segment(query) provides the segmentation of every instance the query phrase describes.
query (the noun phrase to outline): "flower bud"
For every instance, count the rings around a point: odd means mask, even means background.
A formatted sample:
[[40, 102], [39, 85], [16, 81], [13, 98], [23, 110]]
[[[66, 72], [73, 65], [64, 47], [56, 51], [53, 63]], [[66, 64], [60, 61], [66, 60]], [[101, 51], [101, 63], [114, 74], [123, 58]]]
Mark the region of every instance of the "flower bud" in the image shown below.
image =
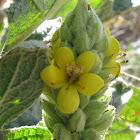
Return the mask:
[[71, 134], [66, 128], [66, 127], [61, 124], [55, 124], [54, 128], [52, 129], [54, 130], [53, 137], [54, 139], [65, 140], [72, 140], [72, 138]]
[[96, 120], [101, 117], [101, 116], [105, 110], [106, 110], [108, 106], [108, 102], [101, 102], [97, 100], [94, 100], [90, 101], [88, 105], [85, 107], [84, 112], [85, 113], [87, 118], [86, 122], [86, 126], [90, 125], [91, 124]]
[[82, 135], [81, 140], [101, 140], [101, 138], [99, 134], [98, 135], [94, 129], [88, 129], [86, 130], [82, 133]]
[[57, 123], [62, 123], [62, 119], [57, 115], [54, 107], [52, 104], [45, 100], [44, 99], [41, 103], [41, 105], [47, 116], [48, 117], [54, 120], [56, 124]]
[[68, 47], [73, 47], [77, 54], [83, 53], [81, 52], [86, 51], [87, 51], [93, 48], [96, 43], [102, 38], [103, 34], [103, 28], [101, 22], [96, 14], [93, 10], [88, 8], [87, 0], [79, 0], [78, 3], [74, 9], [69, 13], [65, 19], [65, 20], [60, 29], [59, 36], [60, 37], [62, 42], [67, 42]]
[[79, 132], [80, 132], [84, 130], [86, 119], [86, 117], [83, 111], [79, 109], [79, 110], [76, 111], [72, 116], [69, 121], [70, 128], [71, 132], [76, 132], [74, 131]]
[[92, 128], [96, 130], [97, 132], [101, 132], [109, 128], [109, 127], [112, 123], [114, 119], [115, 113], [115, 107], [111, 105], [110, 105], [107, 110], [103, 113], [101, 117], [88, 126], [86, 127], [88, 128]]

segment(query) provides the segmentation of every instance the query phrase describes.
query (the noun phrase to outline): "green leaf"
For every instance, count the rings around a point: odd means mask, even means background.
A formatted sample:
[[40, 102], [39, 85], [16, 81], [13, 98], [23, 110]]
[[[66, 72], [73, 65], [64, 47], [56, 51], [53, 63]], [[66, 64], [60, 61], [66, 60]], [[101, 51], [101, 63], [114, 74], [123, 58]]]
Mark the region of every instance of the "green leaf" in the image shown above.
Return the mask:
[[[133, 127], [138, 126], [139, 128], [140, 124], [140, 120], [139, 107], [140, 93], [140, 89], [133, 88], [133, 92], [134, 92], [132, 97], [129, 101], [127, 105], [125, 107], [122, 113], [121, 112], [121, 116], [122, 120], [121, 118], [120, 120], [118, 116], [113, 123], [112, 127], [110, 128], [108, 132], [109, 132], [107, 136], [106, 134], [106, 139], [104, 140], [120, 140], [118, 139], [125, 140], [132, 140], [134, 139], [136, 135], [135, 132], [130, 129], [130, 126], [135, 126]], [[119, 86], [117, 88], [118, 91], [121, 91], [123, 88]], [[127, 98], [127, 97], [128, 96], [124, 97]]]
[[20, 139], [25, 140], [29, 139], [42, 140], [51, 140], [52, 136], [48, 129], [46, 127], [36, 126], [30, 126], [32, 127], [25, 126], [25, 127], [10, 129], [12, 130], [1, 130], [0, 133], [0, 139], [3, 140], [18, 140]]
[[[8, 35], [8, 39], [4, 48], [5, 53], [6, 52], [12, 49], [14, 45], [16, 45], [21, 41], [25, 40], [45, 19], [46, 21], [46, 16], [49, 17], [49, 15], [53, 14], [51, 11], [52, 7], [56, 7], [56, 9], [52, 11], [55, 12], [55, 10], [63, 5], [66, 0], [26, 0], [18, 1], [20, 0], [16, 0], [13, 2], [15, 3], [11, 5], [10, 9], [7, 10], [8, 17], [10, 22], [8, 30], [9, 30]], [[0, 50], [3, 48], [2, 44], [1, 46], [0, 44]], [[61, 4], [61, 1], [65, 1], [63, 2]], [[54, 5], [58, 5], [57, 7]]]
[[119, 115], [122, 111], [132, 96], [133, 94], [133, 90], [129, 87], [123, 87], [122, 83], [119, 83], [119, 84], [114, 87], [116, 88], [113, 88], [114, 90], [112, 94], [113, 97], [111, 101], [110, 100], [111, 105], [112, 103], [114, 107], [115, 105], [116, 110], [116, 114]]
[[113, 0], [106, 0], [102, 1], [102, 2], [95, 10], [97, 14], [102, 22], [106, 21], [116, 15], [116, 13], [112, 10], [113, 8]]
[[140, 127], [140, 104], [139, 106], [140, 100], [140, 89], [133, 88], [134, 94], [127, 105], [126, 106], [123, 111], [121, 115], [122, 118], [126, 121], [133, 124], [133, 125], [138, 126]]
[[60, 6], [60, 10], [59, 8], [57, 12], [55, 12], [55, 13], [52, 17], [52, 18], [56, 18], [56, 17], [60, 16], [64, 19], [67, 14], [72, 10], [73, 7], [74, 9], [75, 4], [76, 6], [77, 0], [70, 0], [68, 1], [61, 7]]
[[108, 132], [110, 134], [107, 134], [105, 140], [134, 140], [134, 139], [136, 135], [132, 130], [131, 131], [129, 127], [126, 123], [119, 121], [117, 118], [113, 123], [111, 128], [110, 128]]
[[123, 11], [131, 7], [133, 6], [131, 5], [133, 5], [131, 0], [114, 0], [113, 7], [114, 10], [118, 10]]
[[22, 113], [29, 107], [33, 104], [34, 101], [38, 98], [41, 93], [43, 89], [44, 85], [41, 79], [40, 78], [40, 71], [48, 64], [47, 53], [47, 48], [42, 43], [35, 41], [28, 41], [30, 42], [25, 42], [16, 47], [15, 49], [10, 52], [0, 60], [0, 127], [19, 116]]

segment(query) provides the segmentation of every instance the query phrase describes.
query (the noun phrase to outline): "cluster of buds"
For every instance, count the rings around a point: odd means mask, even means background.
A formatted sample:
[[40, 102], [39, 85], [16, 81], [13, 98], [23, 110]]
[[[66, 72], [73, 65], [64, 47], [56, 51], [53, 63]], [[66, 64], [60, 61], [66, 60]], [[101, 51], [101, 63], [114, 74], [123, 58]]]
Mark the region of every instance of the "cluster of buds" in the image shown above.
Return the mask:
[[110, 94], [105, 92], [107, 89], [110, 82], [115, 79], [120, 75], [120, 71], [122, 63], [116, 61], [126, 55], [124, 54], [120, 54], [120, 47], [118, 42], [115, 38], [111, 38], [109, 29], [104, 30], [101, 22], [96, 14], [93, 9], [89, 5], [87, 0], [78, 0], [76, 7], [68, 14], [65, 20], [60, 29], [55, 32], [52, 38], [52, 44], [48, 51], [48, 56], [50, 61], [50, 65], [43, 69], [40, 74], [41, 78], [46, 85], [43, 93], [45, 96], [41, 104], [44, 111], [44, 119], [45, 123], [48, 128], [53, 134], [54, 139], [63, 140], [99, 140], [104, 137], [109, 127], [112, 123], [114, 119], [115, 115], [115, 107], [109, 104], [111, 98]]

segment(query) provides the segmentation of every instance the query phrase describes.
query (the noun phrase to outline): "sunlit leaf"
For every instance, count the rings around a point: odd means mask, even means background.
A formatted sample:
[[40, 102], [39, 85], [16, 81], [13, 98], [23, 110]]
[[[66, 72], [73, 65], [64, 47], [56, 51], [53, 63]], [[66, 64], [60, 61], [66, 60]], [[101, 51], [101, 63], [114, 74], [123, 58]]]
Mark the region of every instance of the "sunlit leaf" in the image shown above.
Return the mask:
[[140, 126], [140, 89], [133, 88], [134, 94], [130, 100], [127, 105], [124, 109], [121, 115], [122, 118], [124, 118], [124, 120], [129, 122], [135, 125], [136, 126]]
[[[66, 0], [22, 0], [24, 1], [15, 0], [14, 2], [11, 6], [7, 11], [7, 13], [9, 20], [10, 23], [8, 29], [9, 30], [8, 35], [8, 39], [6, 42], [5, 46], [2, 46], [4, 45], [0, 44], [0, 51], [4, 47], [4, 51], [6, 52], [10, 50], [21, 41], [22, 41], [28, 37], [45, 19], [46, 21], [46, 16], [49, 17], [49, 15], [55, 14], [53, 13], [56, 11], [52, 12], [51, 13], [51, 9], [54, 7], [56, 8], [55, 10], [63, 5], [64, 4]], [[54, 6], [58, 5], [57, 6], [57, 7]]]
[[16, 48], [9, 53], [0, 60], [0, 127], [19, 116], [22, 113], [33, 104], [34, 101], [38, 98], [41, 93], [43, 89], [44, 85], [41, 79], [40, 78], [40, 71], [48, 64], [46, 49], [44, 45], [36, 41], [31, 41], [29, 42], [23, 42], [25, 43], [18, 45], [20, 46]]
[[25, 126], [25, 127], [10, 129], [12, 130], [0, 130], [0, 139], [3, 140], [15, 140], [20, 139], [25, 140], [30, 139], [34, 140], [32, 139], [39, 140], [51, 140], [52, 136], [48, 129], [46, 127], [34, 126], [30, 126], [32, 127]]
[[131, 130], [130, 129], [128, 125], [123, 122], [118, 120], [117, 118], [113, 123], [111, 128], [109, 130], [107, 135], [106, 136], [105, 140], [134, 140], [136, 134]]

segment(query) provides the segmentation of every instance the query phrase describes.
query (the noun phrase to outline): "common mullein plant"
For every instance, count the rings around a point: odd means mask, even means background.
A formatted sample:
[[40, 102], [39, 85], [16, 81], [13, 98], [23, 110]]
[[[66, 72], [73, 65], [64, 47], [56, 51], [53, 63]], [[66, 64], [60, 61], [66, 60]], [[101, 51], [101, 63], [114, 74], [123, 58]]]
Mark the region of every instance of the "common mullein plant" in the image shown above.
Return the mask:
[[115, 111], [115, 107], [109, 104], [112, 95], [108, 92], [106, 92], [111, 81], [115, 80], [119, 76], [120, 76], [121, 63], [115, 62], [120, 58], [122, 58], [125, 54], [120, 52], [120, 47], [118, 41], [114, 38], [111, 37], [110, 32], [108, 28], [104, 30], [101, 22], [95, 12], [91, 7], [87, 0], [78, 0], [76, 7], [68, 14], [63, 23], [60, 29], [55, 32], [52, 38], [51, 43], [48, 50], [48, 54], [50, 65], [43, 69], [40, 74], [41, 79], [44, 81], [45, 85], [43, 92], [41, 105], [43, 109], [43, 115], [44, 121], [47, 127], [52, 133], [54, 139], [59, 140], [97, 140], [104, 139], [106, 133], [108, 129], [111, 125], [116, 115]]

